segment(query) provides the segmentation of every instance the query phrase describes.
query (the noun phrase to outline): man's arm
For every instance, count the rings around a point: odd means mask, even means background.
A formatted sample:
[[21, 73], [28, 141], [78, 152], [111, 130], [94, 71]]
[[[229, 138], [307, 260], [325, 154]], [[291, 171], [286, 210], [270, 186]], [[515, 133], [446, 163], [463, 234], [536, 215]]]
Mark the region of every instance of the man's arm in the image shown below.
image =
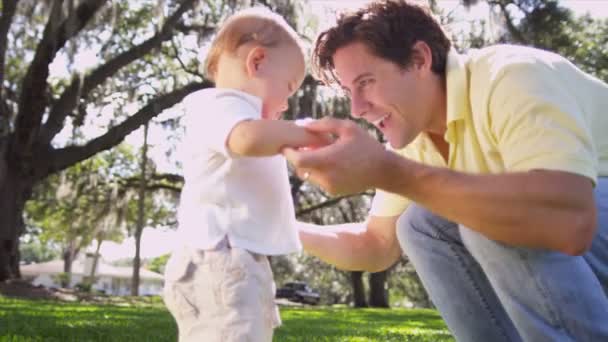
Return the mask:
[[573, 255], [581, 254], [589, 247], [594, 235], [596, 224], [596, 217], [592, 183], [588, 178], [565, 172], [542, 170], [491, 175], [474, 175], [424, 165], [404, 158], [384, 149], [380, 144], [353, 123], [344, 120], [324, 119], [307, 126], [312, 130], [337, 135], [336, 143], [313, 151], [297, 151], [286, 149], [284, 153], [300, 174], [302, 169], [310, 173], [309, 179], [331, 193], [355, 193], [371, 188], [378, 188], [404, 196], [422, 205], [447, 219], [457, 222], [490, 238], [511, 245], [549, 249]]
[[587, 177], [565, 172], [544, 170], [490, 175], [477, 175], [430, 167], [405, 159], [396, 155], [388, 155], [385, 162], [387, 173], [377, 176], [380, 187], [403, 195], [448, 219], [459, 223], [482, 234], [491, 239], [512, 245], [554, 250], [573, 255], [580, 255], [588, 249], [594, 236], [596, 227], [596, 216], [592, 182]]
[[227, 145], [230, 151], [238, 155], [245, 156], [255, 157], [276, 155], [281, 152], [281, 148], [288, 147], [295, 148], [302, 147], [319, 146], [327, 144], [330, 141], [322, 138], [321, 134], [316, 134], [290, 121], [272, 120], [246, 120], [238, 123], [232, 130], [227, 140]]
[[386, 269], [393, 265], [401, 256], [401, 250], [396, 235], [396, 222], [398, 217], [379, 217], [373, 216], [366, 222], [327, 226], [321, 226], [300, 222], [299, 234], [305, 250], [309, 253], [341, 269], [345, 270], [378, 272]]

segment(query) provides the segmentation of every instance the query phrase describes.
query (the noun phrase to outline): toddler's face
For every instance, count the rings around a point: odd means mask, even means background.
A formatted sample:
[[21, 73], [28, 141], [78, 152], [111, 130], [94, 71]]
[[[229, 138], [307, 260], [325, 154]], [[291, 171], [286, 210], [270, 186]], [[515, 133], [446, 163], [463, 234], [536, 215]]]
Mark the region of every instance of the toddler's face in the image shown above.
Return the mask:
[[295, 47], [288, 46], [284, 48], [275, 48], [269, 55], [267, 61], [268, 72], [264, 75], [262, 85], [262, 99], [263, 103], [262, 116], [265, 119], [279, 119], [284, 111], [288, 109], [288, 98], [294, 94], [300, 86], [305, 76], [305, 68], [303, 56], [299, 49]]

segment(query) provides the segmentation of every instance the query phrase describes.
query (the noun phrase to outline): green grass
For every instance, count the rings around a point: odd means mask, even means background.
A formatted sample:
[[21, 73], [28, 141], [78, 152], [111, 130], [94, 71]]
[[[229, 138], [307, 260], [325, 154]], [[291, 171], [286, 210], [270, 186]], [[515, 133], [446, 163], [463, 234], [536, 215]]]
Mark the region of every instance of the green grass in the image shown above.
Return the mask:
[[389, 309], [313, 308], [296, 309], [292, 308], [281, 308], [281, 315], [284, 324], [275, 333], [275, 341], [384, 341], [454, 341], [437, 312], [433, 310]]
[[[175, 323], [158, 298], [130, 302], [126, 301], [102, 305], [16, 299], [0, 296], [0, 342], [27, 341], [101, 341], [124, 342], [147, 341], [176, 341], [176, 328]], [[291, 308], [281, 307], [283, 326], [276, 330], [274, 341], [444, 341], [453, 341], [439, 315], [433, 310], [323, 308]]]

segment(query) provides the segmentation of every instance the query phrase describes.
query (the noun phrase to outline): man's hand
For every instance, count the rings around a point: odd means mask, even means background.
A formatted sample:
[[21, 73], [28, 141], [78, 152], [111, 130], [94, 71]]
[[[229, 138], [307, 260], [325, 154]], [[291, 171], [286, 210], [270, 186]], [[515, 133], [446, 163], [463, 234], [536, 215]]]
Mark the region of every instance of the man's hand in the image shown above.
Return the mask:
[[357, 193], [373, 187], [377, 187], [382, 179], [383, 166], [390, 153], [366, 132], [351, 121], [331, 118], [325, 118], [306, 125], [306, 129], [320, 135], [332, 135], [335, 139], [332, 144], [312, 150], [297, 150], [290, 148], [283, 149], [283, 153], [289, 161], [295, 168], [298, 175], [318, 185], [332, 195]]

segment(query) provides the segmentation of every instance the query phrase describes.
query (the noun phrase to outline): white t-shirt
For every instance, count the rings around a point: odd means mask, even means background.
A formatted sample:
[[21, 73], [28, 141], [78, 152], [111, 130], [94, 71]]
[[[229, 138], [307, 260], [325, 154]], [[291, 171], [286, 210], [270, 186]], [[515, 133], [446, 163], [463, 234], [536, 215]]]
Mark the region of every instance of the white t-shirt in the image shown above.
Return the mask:
[[295, 224], [295, 213], [288, 176], [286, 159], [281, 155], [266, 157], [243, 157], [232, 154], [227, 147], [227, 139], [234, 126], [241, 121], [251, 119], [261, 119], [261, 100], [254, 96], [235, 90], [211, 88], [198, 91], [185, 98], [185, 136], [182, 147], [182, 154], [185, 183], [182, 191], [178, 216], [178, 233], [186, 246], [202, 249], [212, 249], [226, 236], [231, 246], [242, 248], [259, 254], [276, 255], [299, 251], [301, 247]]

